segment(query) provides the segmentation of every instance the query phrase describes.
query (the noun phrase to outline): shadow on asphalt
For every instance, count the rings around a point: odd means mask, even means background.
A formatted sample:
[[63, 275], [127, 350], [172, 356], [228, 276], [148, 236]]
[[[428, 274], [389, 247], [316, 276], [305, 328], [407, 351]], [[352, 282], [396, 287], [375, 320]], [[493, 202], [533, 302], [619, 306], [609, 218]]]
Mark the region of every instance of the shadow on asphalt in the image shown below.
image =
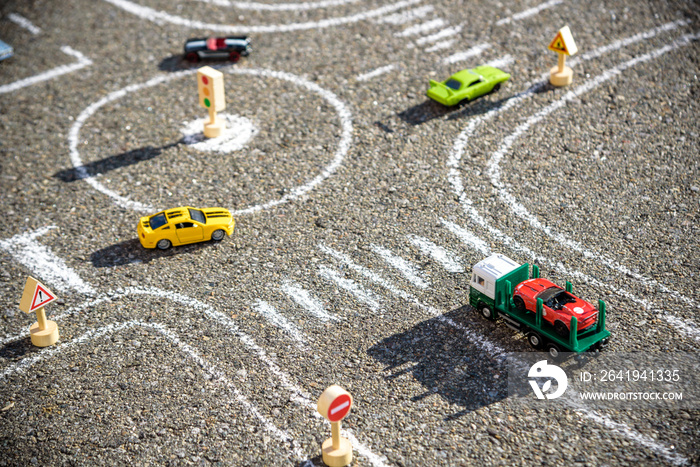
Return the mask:
[[119, 154], [107, 157], [103, 159], [82, 165], [81, 167], [85, 169], [85, 173], [81, 174], [78, 168], [64, 169], [54, 174], [54, 177], [68, 183], [87, 178], [92, 177], [98, 174], [103, 174], [113, 170], [137, 164], [141, 162], [155, 158], [161, 155], [163, 151], [171, 148], [183, 143], [183, 139], [160, 147], [147, 146]]
[[167, 250], [151, 249], [143, 248], [137, 238], [135, 238], [101, 249], [92, 253], [90, 257], [93, 266], [97, 268], [107, 268], [136, 263], [147, 263], [158, 258], [162, 258], [195, 252], [201, 249], [210, 247], [218, 242], [207, 241], [188, 245], [173, 247]]
[[[465, 414], [507, 398], [507, 379], [504, 374], [505, 362], [501, 359], [492, 358], [480, 347], [467, 340], [463, 331], [437, 318], [433, 318], [422, 322], [405, 332], [390, 336], [367, 350], [369, 355], [386, 366], [385, 371], [392, 373], [385, 378], [390, 381], [408, 373], [425, 388], [425, 392], [414, 396], [412, 400], [416, 402], [433, 395], [441, 397], [451, 404], [455, 404], [463, 408], [445, 419], [455, 419]], [[475, 325], [465, 320], [466, 316], [474, 313], [471, 307], [465, 305], [446, 314], [444, 316], [468, 328]], [[485, 322], [486, 327], [494, 324]]]

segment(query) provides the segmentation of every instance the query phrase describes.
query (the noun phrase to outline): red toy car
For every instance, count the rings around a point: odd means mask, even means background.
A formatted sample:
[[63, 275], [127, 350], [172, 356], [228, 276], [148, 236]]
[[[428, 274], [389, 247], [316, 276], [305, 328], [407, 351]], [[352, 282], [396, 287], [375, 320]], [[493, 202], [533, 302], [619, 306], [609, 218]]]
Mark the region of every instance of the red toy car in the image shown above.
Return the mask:
[[185, 44], [184, 49], [185, 59], [191, 62], [198, 62], [204, 59], [229, 60], [232, 62], [237, 62], [241, 56], [248, 56], [251, 50], [250, 39], [245, 36], [236, 36], [232, 37], [222, 37], [200, 38], [188, 39]]
[[575, 296], [548, 280], [543, 278], [524, 280], [516, 288], [513, 295], [514, 305], [522, 312], [536, 312], [538, 298], [543, 299], [543, 318], [553, 326], [555, 330], [560, 336], [565, 337], [569, 335], [571, 317], [576, 316], [578, 322], [577, 329], [579, 333], [596, 324], [598, 311], [593, 305]]

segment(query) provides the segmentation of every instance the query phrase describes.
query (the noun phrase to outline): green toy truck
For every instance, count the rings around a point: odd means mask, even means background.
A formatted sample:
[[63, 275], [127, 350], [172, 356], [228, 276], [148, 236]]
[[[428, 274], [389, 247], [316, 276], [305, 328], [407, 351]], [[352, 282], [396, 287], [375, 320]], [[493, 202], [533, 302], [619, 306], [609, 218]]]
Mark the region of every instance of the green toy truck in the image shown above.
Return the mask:
[[582, 352], [602, 349], [608, 342], [611, 333], [605, 329], [606, 307], [603, 301], [599, 300], [597, 308], [573, 295], [571, 283], [567, 281], [565, 290], [547, 280], [539, 277], [539, 268], [534, 264], [532, 268], [532, 276], [529, 275], [529, 264], [520, 264], [501, 254], [494, 254], [473, 266], [470, 282], [470, 305], [488, 319], [494, 320], [499, 317], [505, 321], [507, 325], [525, 334], [530, 345], [536, 349], [546, 349], [553, 358], [558, 357], [560, 352]]

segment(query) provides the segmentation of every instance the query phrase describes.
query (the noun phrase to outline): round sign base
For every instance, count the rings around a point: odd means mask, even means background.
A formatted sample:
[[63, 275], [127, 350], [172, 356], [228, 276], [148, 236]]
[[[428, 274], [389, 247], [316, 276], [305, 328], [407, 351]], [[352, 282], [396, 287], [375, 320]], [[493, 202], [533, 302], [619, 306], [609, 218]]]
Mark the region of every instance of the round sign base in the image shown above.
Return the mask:
[[559, 71], [559, 67], [555, 65], [550, 71], [550, 83], [555, 86], [560, 87], [566, 86], [572, 83], [573, 77], [573, 70], [569, 67], [565, 66], [561, 72]]
[[58, 340], [59, 334], [56, 322], [47, 319], [45, 329], [41, 330], [38, 322], [30, 326], [30, 331], [31, 341], [34, 346], [41, 347], [46, 347], [55, 344]]
[[342, 467], [352, 463], [352, 446], [349, 440], [341, 437], [340, 440], [340, 446], [337, 450], [333, 448], [332, 437], [323, 442], [322, 447], [322, 457], [325, 464], [330, 467]]
[[221, 118], [217, 118], [214, 123], [205, 123], [203, 132], [205, 136], [209, 138], [213, 138], [221, 136], [225, 127], [225, 121]]

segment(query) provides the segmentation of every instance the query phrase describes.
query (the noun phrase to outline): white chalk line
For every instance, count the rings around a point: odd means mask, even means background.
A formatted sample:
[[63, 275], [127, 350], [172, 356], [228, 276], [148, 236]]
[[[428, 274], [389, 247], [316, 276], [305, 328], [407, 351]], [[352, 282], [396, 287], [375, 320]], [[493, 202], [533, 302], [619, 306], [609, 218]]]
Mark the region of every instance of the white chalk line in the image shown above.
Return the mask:
[[103, 0], [109, 3], [139, 17], [159, 24], [168, 23], [189, 28], [234, 34], [263, 33], [286, 32], [311, 29], [318, 29], [343, 25], [357, 22], [381, 16], [386, 14], [421, 2], [423, 0], [404, 0], [382, 7], [348, 16], [309, 22], [271, 25], [230, 25], [210, 23], [188, 19], [180, 16], [174, 15], [135, 3], [129, 0]]
[[425, 49], [425, 51], [430, 53], [433, 52], [445, 49], [450, 48], [455, 44], [457, 40], [455, 39], [451, 39], [447, 40], [438, 42], [431, 46]]
[[354, 296], [361, 302], [368, 306], [374, 313], [381, 309], [380, 299], [371, 291], [366, 289], [351, 279], [346, 278], [339, 272], [328, 267], [321, 265], [319, 268], [319, 275], [325, 279], [331, 281]]
[[429, 43], [433, 43], [441, 39], [459, 34], [462, 31], [463, 27], [461, 24], [455, 26], [449, 27], [428, 36], [422, 37], [414, 41], [418, 45], [424, 45]]
[[31, 232], [16, 235], [8, 239], [0, 240], [0, 248], [5, 250], [18, 262], [22, 264], [40, 279], [48, 283], [51, 287], [62, 292], [73, 290], [86, 295], [93, 295], [97, 293], [95, 289], [79, 277], [77, 273], [67, 266], [65, 262], [44, 245], [40, 244], [36, 239], [50, 231], [59, 227], [53, 226], [47, 226]]
[[217, 120], [221, 119], [226, 124], [220, 136], [213, 138], [206, 138], [203, 133], [205, 122], [209, 122], [209, 117], [198, 118], [189, 122], [185, 122], [181, 131], [183, 135], [183, 143], [196, 150], [204, 152], [217, 152], [226, 154], [234, 152], [244, 148], [247, 144], [259, 131], [250, 119], [239, 115], [224, 113], [218, 113]]
[[456, 53], [447, 57], [442, 60], [443, 63], [448, 64], [453, 64], [479, 55], [492, 46], [488, 43], [483, 43], [472, 47], [466, 51]]
[[68, 65], [62, 65], [42, 73], [4, 85], [0, 86], [0, 94], [12, 92], [38, 83], [54, 79], [58, 77], [81, 69], [91, 65], [93, 62], [81, 53], [68, 46], [63, 46], [59, 49], [66, 54], [76, 58], [78, 62]]
[[507, 54], [502, 57], [487, 62], [486, 65], [491, 66], [497, 68], [504, 68], [514, 63], [514, 59], [511, 55]]
[[281, 290], [291, 299], [309, 313], [324, 322], [333, 321], [337, 321], [338, 318], [328, 313], [325, 309], [322, 303], [307, 290], [300, 286], [300, 285], [290, 281], [286, 281], [281, 285]]
[[541, 11], [563, 3], [563, 0], [551, 0], [537, 6], [523, 11], [508, 17], [498, 20], [495, 24], [499, 26], [515, 21], [521, 20], [534, 15]]
[[[215, 310], [212, 306], [193, 298], [177, 293], [151, 287], [129, 287], [109, 292], [89, 302], [70, 309], [61, 314], [54, 317], [55, 320], [60, 320], [100, 303], [111, 301], [130, 295], [144, 295], [172, 301], [187, 306], [196, 311], [200, 312], [220, 325], [225, 330], [236, 337], [249, 349], [254, 352], [261, 361], [266, 364], [269, 370], [281, 382], [282, 386], [292, 393], [290, 400], [313, 411], [314, 416], [321, 417], [316, 410], [316, 403], [310, 395], [290, 381], [290, 377], [281, 369], [274, 359], [247, 334], [239, 329], [233, 320], [226, 315]], [[374, 465], [380, 467], [385, 466], [385, 458], [374, 453], [365, 445], [359, 442], [353, 437], [354, 448], [368, 459]], [[19, 338], [26, 337], [26, 333]], [[42, 350], [46, 352], [51, 350]]]
[[292, 436], [275, 426], [268, 418], [261, 414], [257, 407], [244, 396], [225, 375], [221, 370], [201, 357], [198, 352], [184, 342], [171, 330], [160, 324], [137, 321], [130, 321], [118, 324], [111, 324], [101, 328], [93, 329], [70, 341], [57, 346], [53, 346], [43, 350], [39, 353], [5, 369], [0, 376], [0, 380], [4, 380], [13, 373], [21, 373], [33, 365], [66, 350], [104, 336], [108, 334], [115, 334], [124, 330], [136, 327], [140, 327], [158, 332], [172, 344], [196, 362], [201, 368], [235, 395], [235, 399], [259, 420], [265, 429], [267, 431], [283, 441], [291, 444], [295, 456], [300, 459], [305, 459], [306, 455]]
[[434, 7], [431, 5], [427, 5], [419, 7], [410, 10], [393, 14], [375, 19], [374, 22], [379, 23], [387, 23], [397, 25], [404, 24], [417, 19], [425, 17], [430, 12], [434, 11]]
[[447, 23], [444, 19], [438, 18], [432, 20], [409, 27], [400, 32], [394, 34], [395, 37], [407, 37], [416, 35], [424, 33], [429, 31], [443, 26], [447, 24]]
[[[303, 185], [293, 188], [279, 199], [256, 205], [243, 209], [233, 211], [234, 216], [246, 215], [268, 209], [296, 199], [309, 192], [333, 174], [343, 162], [352, 142], [352, 133], [353, 127], [351, 114], [345, 105], [336, 95], [305, 79], [289, 73], [260, 69], [247, 69], [231, 68], [227, 71], [232, 74], [274, 78], [287, 81], [318, 94], [331, 104], [338, 114], [341, 122], [342, 131], [337, 149], [331, 162], [314, 178]], [[99, 181], [96, 176], [91, 176], [83, 164], [78, 150], [80, 139], [80, 131], [87, 120], [106, 104], [122, 98], [131, 93], [145, 89], [196, 73], [197, 69], [192, 69], [155, 77], [143, 83], [134, 84], [113, 92], [84, 109], [76, 119], [69, 132], [68, 139], [71, 162], [75, 169], [77, 178], [83, 179], [95, 189], [113, 199], [118, 206], [140, 212], [149, 212], [158, 210], [150, 205], [132, 200], [108, 188]]]
[[[530, 97], [536, 92], [544, 87], [545, 83], [537, 83], [525, 91], [519, 93], [504, 103], [492, 109], [482, 116], [472, 119], [456, 139], [447, 161], [448, 171], [448, 179], [458, 197], [464, 210], [475, 223], [486, 229], [494, 236], [498, 237], [507, 245], [514, 249], [525, 253], [532, 258], [536, 258], [540, 261], [552, 263], [540, 257], [533, 252], [499, 230], [491, 226], [481, 217], [473, 206], [471, 200], [467, 197], [458, 168], [469, 139], [479, 126], [501, 112], [511, 108]], [[659, 33], [673, 30], [688, 23], [687, 19], [669, 23], [637, 35], [614, 42], [620, 47], [647, 39]], [[621, 290], [612, 289], [617, 293], [650, 309], [650, 302], [638, 298], [632, 294]], [[609, 46], [605, 46], [583, 55], [587, 58], [593, 58], [617, 49]], [[577, 272], [569, 274], [573, 274], [586, 282], [610, 289], [609, 285], [600, 283], [587, 276]], [[547, 78], [548, 74], [543, 74], [543, 79]]]
[[299, 330], [295, 325], [288, 320], [271, 305], [263, 300], [257, 300], [253, 305], [254, 310], [265, 318], [268, 322], [281, 329], [294, 339], [295, 343], [300, 350], [304, 351], [308, 350], [304, 344], [308, 340]]
[[610, 268], [633, 278], [646, 285], [652, 285], [665, 293], [670, 293], [690, 305], [699, 306], [696, 301], [675, 292], [656, 280], [635, 272], [604, 255], [588, 250], [578, 242], [574, 241], [544, 225], [520, 203], [516, 199], [507, 189], [501, 180], [500, 167], [500, 162], [515, 141], [536, 123], [541, 121], [550, 114], [566, 105], [566, 103], [597, 87], [628, 69], [640, 63], [652, 60], [664, 54], [689, 44], [691, 40], [697, 39], [700, 34], [692, 34], [684, 36], [670, 44], [649, 53], [638, 56], [604, 72], [574, 90], [568, 92], [558, 100], [531, 116], [512, 133], [504, 139], [503, 143], [496, 152], [492, 154], [487, 166], [491, 182], [500, 198], [511, 210], [515, 214], [521, 218], [528, 221], [532, 227], [538, 229], [559, 243], [581, 254], [586, 258], [598, 260]]
[[36, 26], [29, 20], [23, 16], [15, 13], [8, 14], [8, 19], [9, 19], [16, 24], [32, 33], [33, 35], [37, 35], [42, 32], [40, 28]]
[[413, 295], [397, 287], [393, 283], [367, 268], [356, 263], [347, 255], [324, 244], [320, 244], [319, 249], [370, 281], [384, 288], [396, 296], [414, 305], [428, 313], [440, 321], [460, 330], [474, 345], [496, 357], [502, 356], [507, 352], [498, 345], [487, 340], [484, 336], [473, 331], [445, 316], [438, 310], [432, 306], [426, 305], [421, 302]]
[[459, 256], [426, 238], [412, 234], [408, 234], [407, 237], [411, 243], [415, 246], [424, 254], [429, 256], [438, 263], [446, 270], [451, 273], [461, 273], [465, 271], [465, 269]]
[[378, 76], [391, 72], [397, 68], [397, 64], [388, 64], [390, 65], [383, 66], [366, 73], [356, 76], [356, 81], [367, 81]]
[[297, 3], [284, 3], [270, 4], [255, 2], [241, 2], [226, 0], [196, 0], [203, 3], [207, 3], [219, 6], [234, 7], [235, 9], [259, 11], [302, 11], [315, 9], [319, 9], [343, 5], [357, 2], [360, 0], [326, 0], [313, 2]]
[[417, 266], [397, 255], [388, 249], [375, 244], [371, 244], [370, 247], [372, 251], [378, 255], [390, 266], [398, 271], [411, 283], [417, 287], [424, 289], [429, 287], [430, 283], [425, 276], [422, 270]]

